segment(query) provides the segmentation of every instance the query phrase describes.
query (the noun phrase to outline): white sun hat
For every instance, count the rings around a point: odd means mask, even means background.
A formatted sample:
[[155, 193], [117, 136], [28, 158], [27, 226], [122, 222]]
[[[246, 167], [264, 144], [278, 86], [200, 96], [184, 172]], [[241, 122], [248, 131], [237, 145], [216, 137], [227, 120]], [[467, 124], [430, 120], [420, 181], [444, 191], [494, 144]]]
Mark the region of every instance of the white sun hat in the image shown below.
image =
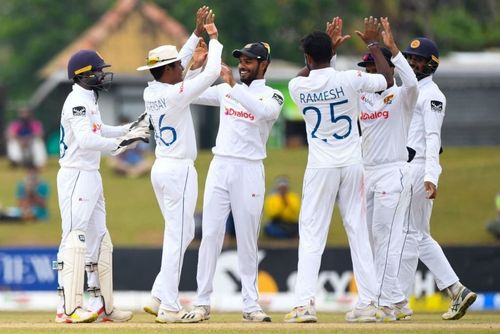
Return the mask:
[[166, 65], [180, 60], [178, 52], [176, 47], [172, 45], [163, 45], [149, 51], [148, 57], [146, 60], [146, 65], [138, 67], [137, 70], [140, 71], [148, 70], [154, 68]]

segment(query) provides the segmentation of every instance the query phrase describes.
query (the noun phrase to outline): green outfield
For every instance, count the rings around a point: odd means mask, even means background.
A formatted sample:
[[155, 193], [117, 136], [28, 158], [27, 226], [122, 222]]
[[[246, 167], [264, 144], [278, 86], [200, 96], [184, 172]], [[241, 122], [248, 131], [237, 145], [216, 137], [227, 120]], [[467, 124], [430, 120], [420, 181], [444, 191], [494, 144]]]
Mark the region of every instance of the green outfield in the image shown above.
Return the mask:
[[[435, 238], [444, 245], [490, 245], [498, 242], [485, 230], [485, 223], [495, 216], [494, 197], [500, 190], [500, 147], [483, 148], [446, 148], [441, 160], [443, 169], [432, 219], [432, 231]], [[163, 221], [153, 193], [149, 178], [129, 179], [113, 175], [103, 158], [101, 171], [103, 178], [106, 200], [108, 226], [116, 246], [157, 247], [161, 245], [163, 233]], [[60, 236], [60, 221], [56, 190], [57, 159], [51, 159], [48, 166], [43, 170], [43, 176], [51, 185], [50, 211], [51, 215], [50, 221], [42, 223], [0, 224], [0, 245], [5, 246], [58, 245]], [[270, 150], [265, 161], [267, 190], [271, 188], [274, 177], [281, 174], [290, 175], [292, 189], [300, 193], [303, 174], [307, 158], [307, 152], [304, 148], [294, 150]], [[15, 205], [15, 185], [23, 176], [23, 170], [10, 168], [3, 158], [0, 162], [0, 202], [5, 206]], [[201, 151], [196, 164], [199, 176], [199, 188], [198, 209], [201, 209], [205, 177], [212, 155], [210, 151]], [[347, 239], [336, 211], [328, 240], [328, 245], [347, 245]], [[268, 244], [269, 240], [262, 238], [262, 242]]]
[[53, 322], [54, 313], [29, 312], [25, 313], [4, 312], [0, 314], [0, 332], [5, 334], [20, 333], [91, 333], [95, 334], [104, 333], [117, 333], [123, 334], [136, 333], [163, 333], [167, 332], [179, 334], [192, 333], [217, 333], [222, 334], [245, 333], [315, 333], [322, 334], [330, 333], [343, 334], [366, 333], [370, 334], [381, 333], [401, 333], [420, 334], [455, 333], [459, 334], [496, 333], [500, 332], [500, 313], [474, 313], [468, 314], [462, 319], [458, 321], [442, 321], [439, 314], [422, 314], [415, 316], [413, 320], [390, 323], [354, 324], [346, 323], [343, 319], [344, 315], [339, 313], [332, 314], [328, 313], [319, 314], [320, 323], [312, 324], [286, 324], [282, 322], [283, 314], [271, 314], [275, 322], [270, 323], [244, 323], [240, 322], [241, 314], [235, 313], [214, 314], [210, 321], [197, 324], [154, 324], [154, 317], [138, 312], [130, 322], [122, 324], [111, 323], [97, 324], [57, 324]]

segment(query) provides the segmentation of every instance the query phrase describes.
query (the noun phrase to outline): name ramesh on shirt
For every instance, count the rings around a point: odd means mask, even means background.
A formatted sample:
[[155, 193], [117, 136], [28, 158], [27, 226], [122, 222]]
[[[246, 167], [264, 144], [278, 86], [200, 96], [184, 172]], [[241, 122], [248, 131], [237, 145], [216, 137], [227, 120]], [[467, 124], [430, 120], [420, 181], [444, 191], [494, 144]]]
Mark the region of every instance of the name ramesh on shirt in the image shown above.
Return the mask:
[[303, 103], [310, 103], [330, 100], [337, 99], [345, 96], [345, 94], [342, 86], [334, 88], [321, 92], [305, 93], [301, 93], [299, 94], [300, 102]]

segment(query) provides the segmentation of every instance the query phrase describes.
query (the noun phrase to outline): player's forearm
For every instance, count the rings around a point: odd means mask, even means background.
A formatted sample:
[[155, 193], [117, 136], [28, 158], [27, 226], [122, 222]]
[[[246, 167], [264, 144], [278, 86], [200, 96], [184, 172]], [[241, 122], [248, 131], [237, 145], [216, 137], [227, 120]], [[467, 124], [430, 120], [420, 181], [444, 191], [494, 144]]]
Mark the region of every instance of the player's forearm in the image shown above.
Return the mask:
[[181, 60], [181, 64], [184, 68], [187, 65], [192, 57], [194, 51], [199, 40], [199, 37], [194, 33], [192, 33], [189, 38], [183, 46], [179, 52], [178, 56]]
[[272, 98], [268, 98], [261, 100], [256, 96], [251, 93], [241, 84], [237, 84], [232, 88], [230, 92], [230, 96], [236, 100], [248, 111], [253, 114], [257, 117], [261, 119], [272, 120], [277, 119], [281, 110], [281, 106], [283, 103], [282, 97], [280, 97], [281, 101], [277, 102], [274, 97], [275, 93]]
[[109, 138], [105, 138], [91, 132], [87, 133], [79, 133], [75, 136], [78, 146], [83, 149], [88, 150], [99, 151], [108, 153], [116, 149], [117, 145], [116, 140]]
[[428, 181], [432, 183], [437, 186], [439, 177], [442, 170], [439, 161], [440, 140], [438, 133], [428, 133], [426, 136], [426, 145], [425, 168], [424, 181]]
[[119, 137], [124, 135], [128, 132], [129, 128], [128, 130], [129, 125], [111, 126], [103, 124], [102, 123], [101, 130], [101, 134], [103, 137], [110, 138], [114, 138]]
[[188, 80], [176, 85], [182, 85], [183, 87], [182, 92], [172, 101], [178, 105], [191, 103], [203, 93], [207, 89], [208, 89], [219, 76], [221, 69], [221, 55], [223, 47], [218, 40], [212, 39], [209, 44], [209, 48], [207, 65], [202, 73], [190, 80]]

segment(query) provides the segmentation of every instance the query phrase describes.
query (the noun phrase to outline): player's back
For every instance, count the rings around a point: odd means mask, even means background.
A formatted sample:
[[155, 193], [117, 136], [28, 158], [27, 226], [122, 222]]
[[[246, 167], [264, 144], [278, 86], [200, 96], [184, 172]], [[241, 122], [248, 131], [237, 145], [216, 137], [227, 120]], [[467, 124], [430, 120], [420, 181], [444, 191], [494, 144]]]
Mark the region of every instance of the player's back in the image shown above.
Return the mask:
[[291, 80], [289, 84], [289, 90], [292, 98], [298, 106], [305, 120], [309, 151], [308, 167], [316, 168], [342, 167], [361, 162], [361, 149], [359, 133], [356, 124], [359, 114], [359, 94], [363, 91], [376, 91], [385, 89], [386, 81], [382, 75], [370, 74], [359, 71], [336, 71], [331, 67], [311, 71], [308, 77], [298, 77]]
[[149, 82], [144, 92], [145, 107], [154, 128], [154, 134], [156, 142], [155, 154], [159, 158], [165, 157], [181, 159], [188, 159], [195, 160], [197, 154], [195, 133], [189, 105], [176, 101], [176, 97], [182, 93], [183, 88], [182, 83], [174, 85], [163, 83], [156, 81]]

